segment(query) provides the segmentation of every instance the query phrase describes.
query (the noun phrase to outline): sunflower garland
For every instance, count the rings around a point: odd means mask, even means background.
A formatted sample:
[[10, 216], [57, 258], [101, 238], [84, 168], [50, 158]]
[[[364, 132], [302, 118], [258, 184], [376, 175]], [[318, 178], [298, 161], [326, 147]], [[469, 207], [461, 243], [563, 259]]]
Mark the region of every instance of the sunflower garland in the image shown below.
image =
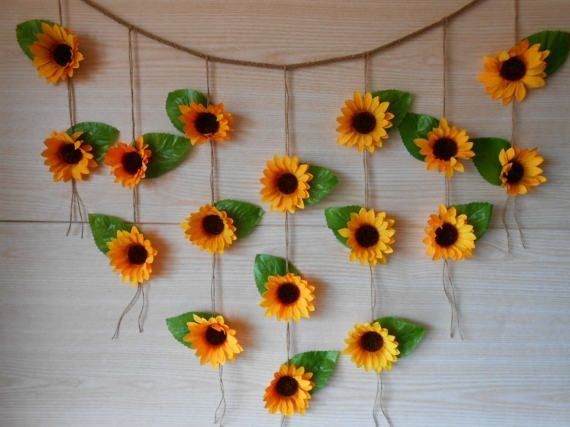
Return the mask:
[[67, 182], [73, 179], [79, 181], [83, 181], [97, 167], [97, 163], [94, 159], [92, 152], [92, 146], [84, 142], [82, 138], [83, 132], [80, 131], [72, 133], [54, 131], [44, 142], [46, 149], [41, 153], [45, 159], [44, 163], [49, 167], [50, 172], [52, 172], [54, 181], [60, 181]]
[[123, 186], [131, 189], [135, 188], [145, 177], [149, 161], [153, 153], [144, 142], [143, 135], [137, 137], [136, 141], [132, 144], [127, 144], [120, 141], [106, 151], [104, 163], [111, 169], [111, 173], [115, 178], [115, 182], [119, 183]]
[[201, 249], [214, 253], [223, 254], [225, 249], [229, 248], [237, 238], [233, 219], [228, 216], [227, 212], [218, 210], [215, 206], [208, 204], [201, 207], [198, 212], [193, 213], [180, 225], [185, 233], [186, 238]]
[[536, 148], [532, 149], [522, 149], [516, 145], [507, 149], [502, 149], [499, 155], [499, 160], [502, 166], [500, 178], [505, 191], [511, 196], [524, 195], [536, 187], [547, 182], [547, 178], [542, 175], [543, 171], [539, 166], [544, 162], [544, 158], [539, 155]]
[[230, 139], [232, 131], [231, 127], [233, 124], [233, 117], [231, 113], [224, 111], [224, 104], [211, 104], [206, 106], [200, 103], [192, 102], [188, 105], [179, 105], [180, 114], [179, 119], [184, 126], [184, 132], [193, 145], [203, 144], [209, 141], [218, 142], [223, 142]]
[[311, 397], [310, 391], [314, 388], [314, 384], [311, 380], [313, 374], [305, 371], [304, 367], [297, 368], [293, 365], [282, 364], [279, 370], [274, 374], [274, 378], [266, 389], [264, 397], [265, 407], [271, 414], [280, 413], [285, 416], [290, 416], [296, 413], [304, 414], [308, 408], [310, 403]]
[[383, 370], [392, 370], [392, 364], [396, 362], [400, 353], [398, 349], [398, 343], [393, 335], [390, 335], [388, 330], [382, 327], [378, 321], [372, 323], [356, 324], [345, 341], [347, 346], [343, 352], [351, 357], [352, 361], [357, 367], [361, 367], [368, 371], [372, 369], [380, 374]]
[[288, 273], [289, 274], [274, 276], [269, 276], [266, 285], [266, 290], [263, 294], [260, 306], [266, 308], [265, 317], [275, 317], [281, 321], [299, 321], [302, 317], [306, 318], [310, 318], [310, 313], [315, 310], [313, 303], [315, 298], [314, 293], [315, 287], [311, 285], [305, 280], [296, 274]]

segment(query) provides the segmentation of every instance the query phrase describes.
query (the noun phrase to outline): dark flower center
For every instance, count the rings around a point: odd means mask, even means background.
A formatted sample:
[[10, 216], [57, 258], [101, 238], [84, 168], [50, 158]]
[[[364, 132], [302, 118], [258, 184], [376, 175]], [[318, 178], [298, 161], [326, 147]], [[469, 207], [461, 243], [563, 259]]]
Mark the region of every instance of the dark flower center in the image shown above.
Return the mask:
[[205, 336], [208, 343], [215, 346], [219, 346], [225, 342], [227, 337], [226, 333], [222, 330], [218, 330], [211, 326], [210, 325], [206, 331], [206, 332]]
[[383, 345], [383, 340], [382, 336], [378, 333], [373, 331], [368, 331], [361, 336], [360, 341], [360, 345], [363, 350], [370, 352], [375, 352], [381, 349]]
[[352, 126], [358, 133], [363, 134], [367, 134], [374, 130], [377, 122], [375, 117], [372, 113], [365, 111], [366, 112], [361, 112], [353, 116], [352, 121]]
[[70, 164], [77, 164], [83, 157], [82, 151], [80, 149], [76, 149], [73, 143], [67, 143], [61, 147], [60, 152], [61, 157], [65, 163]]
[[511, 167], [509, 171], [505, 174], [505, 177], [508, 183], [513, 184], [517, 183], [523, 178], [524, 174], [524, 168], [519, 162], [515, 161], [511, 162]]
[[195, 126], [198, 132], [204, 135], [209, 135], [213, 134], [217, 132], [219, 128], [219, 124], [215, 115], [208, 112], [203, 112], [205, 113], [200, 113], [197, 117], [195, 121]]
[[213, 215], [208, 215], [203, 219], [202, 223], [204, 231], [209, 235], [216, 236], [222, 233], [224, 229], [224, 223], [222, 219], [218, 215], [212, 214]]
[[148, 253], [144, 246], [140, 244], [134, 244], [129, 247], [128, 252], [128, 259], [131, 264], [140, 265], [144, 264], [147, 259]]
[[297, 380], [295, 378], [288, 376], [282, 376], [277, 382], [276, 386], [276, 390], [281, 396], [288, 397], [293, 396], [297, 391], [299, 387]]
[[380, 239], [380, 235], [378, 231], [374, 226], [370, 225], [363, 225], [356, 230], [355, 236], [356, 240], [361, 247], [367, 248], [373, 246], [378, 243], [379, 239]]
[[141, 155], [137, 152], [127, 152], [122, 158], [122, 165], [126, 172], [132, 175], [136, 174], [140, 169], [142, 165], [142, 159]]
[[277, 292], [277, 296], [280, 302], [284, 304], [290, 304], [294, 303], [299, 299], [300, 295], [300, 290], [298, 286], [293, 283], [284, 283], [279, 286]]
[[442, 137], [435, 142], [433, 149], [434, 156], [438, 159], [447, 161], [452, 157], [456, 155], [458, 150], [457, 148], [457, 144], [452, 138]]
[[294, 174], [290, 173], [285, 173], [278, 177], [277, 186], [280, 192], [287, 195], [294, 193], [298, 187], [298, 179]]
[[53, 51], [53, 58], [55, 62], [59, 65], [63, 67], [71, 62], [72, 56], [72, 49], [69, 45], [65, 44], [58, 44]]
[[523, 60], [518, 57], [512, 57], [502, 63], [500, 71], [500, 75], [505, 79], [511, 81], [517, 81], [521, 79], [525, 76], [526, 72], [526, 66]]
[[458, 237], [458, 233], [457, 228], [453, 225], [449, 223], [445, 223], [435, 231], [436, 236], [435, 239], [437, 244], [442, 247], [448, 247], [452, 245], [457, 241]]

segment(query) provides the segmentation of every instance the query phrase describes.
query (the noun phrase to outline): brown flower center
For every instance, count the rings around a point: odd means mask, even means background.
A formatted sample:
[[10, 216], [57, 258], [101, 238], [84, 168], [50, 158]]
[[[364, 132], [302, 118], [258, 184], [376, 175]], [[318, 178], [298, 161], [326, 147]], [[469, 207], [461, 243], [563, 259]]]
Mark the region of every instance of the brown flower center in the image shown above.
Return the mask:
[[368, 331], [361, 336], [360, 341], [360, 347], [364, 350], [370, 352], [375, 352], [381, 349], [384, 341], [382, 337], [378, 332], [372, 331]]
[[72, 49], [69, 45], [65, 44], [57, 44], [53, 51], [53, 58], [55, 62], [59, 65], [63, 67], [70, 63], [72, 59]]
[[206, 331], [206, 332], [205, 336], [208, 343], [214, 346], [218, 346], [222, 344], [226, 341], [227, 337], [226, 333], [222, 330], [218, 330], [215, 328], [211, 326], [210, 325]]
[[523, 60], [516, 56], [510, 58], [502, 63], [500, 71], [500, 76], [509, 81], [517, 81], [521, 79], [525, 76], [526, 72], [526, 65]]
[[511, 163], [511, 167], [509, 171], [504, 175], [508, 183], [513, 184], [517, 183], [523, 178], [524, 174], [524, 168], [519, 162], [515, 161], [514, 161], [512, 162]]
[[437, 244], [442, 247], [448, 247], [452, 245], [457, 241], [458, 237], [458, 232], [457, 228], [453, 225], [449, 223], [445, 223], [435, 231], [435, 235], [436, 235], [435, 239]]
[[142, 166], [143, 161], [141, 155], [137, 152], [127, 152], [122, 158], [122, 165], [126, 172], [132, 175], [136, 174]]
[[278, 287], [277, 292], [277, 296], [280, 302], [287, 305], [295, 303], [299, 299], [300, 295], [300, 289], [296, 284], [292, 283], [283, 283]]
[[131, 264], [140, 265], [144, 264], [147, 259], [148, 253], [146, 249], [143, 245], [139, 244], [134, 244], [129, 247], [128, 252], [128, 259]]
[[277, 382], [275, 387], [277, 392], [282, 396], [287, 397], [293, 396], [297, 392], [299, 385], [296, 379], [290, 376], [282, 376]]
[[224, 224], [223, 220], [219, 216], [215, 214], [211, 214], [204, 217], [202, 223], [204, 231], [209, 235], [216, 236], [222, 233], [224, 229]]
[[73, 143], [67, 143], [61, 147], [60, 151], [60, 155], [64, 162], [68, 164], [77, 164], [83, 157], [82, 151], [79, 149], [77, 149]]
[[458, 150], [457, 143], [452, 138], [442, 137], [436, 141], [433, 147], [433, 153], [436, 158], [442, 160], [447, 161], [451, 158], [456, 155]]
[[205, 135], [211, 135], [217, 132], [219, 128], [219, 124], [217, 118], [214, 114], [207, 112], [203, 112], [198, 115], [195, 121], [195, 125], [196, 129], [200, 134]]
[[296, 176], [291, 173], [285, 173], [280, 175], [277, 181], [277, 186], [280, 192], [287, 195], [294, 193], [298, 187], [298, 180]]
[[367, 134], [374, 130], [377, 122], [375, 116], [369, 112], [365, 111], [357, 114], [353, 116], [352, 121], [352, 126], [358, 133], [363, 134]]
[[367, 248], [373, 246], [378, 243], [379, 239], [380, 239], [380, 235], [377, 229], [374, 226], [366, 224], [368, 225], [363, 225], [359, 227], [356, 231], [355, 236], [356, 240], [361, 247]]

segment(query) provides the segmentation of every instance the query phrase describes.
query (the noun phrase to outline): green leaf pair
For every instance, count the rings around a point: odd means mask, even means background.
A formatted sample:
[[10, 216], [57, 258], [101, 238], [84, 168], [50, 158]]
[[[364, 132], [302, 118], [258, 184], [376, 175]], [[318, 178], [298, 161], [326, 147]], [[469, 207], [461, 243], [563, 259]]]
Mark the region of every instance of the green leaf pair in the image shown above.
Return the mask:
[[570, 51], [570, 33], [562, 31], [543, 31], [527, 37], [531, 46], [537, 43], [540, 44], [540, 50], [549, 50], [550, 54], [545, 60], [547, 64], [545, 71], [548, 77], [560, 69], [567, 59]]
[[[265, 254], [257, 254], [254, 263], [254, 273], [255, 281], [259, 292], [262, 296], [266, 292], [267, 288], [266, 287], [269, 276], [282, 276], [287, 274], [287, 261], [283, 258]], [[288, 264], [288, 271], [293, 274], [300, 275], [299, 271], [296, 268], [290, 261]]]
[[210, 312], [192, 311], [170, 318], [166, 319], [167, 326], [169, 330], [175, 339], [187, 347], [192, 348], [191, 344], [183, 340], [184, 336], [188, 334], [189, 330], [188, 331], [187, 323], [194, 321], [194, 315], [196, 315], [207, 319], [213, 316], [214, 314]]
[[169, 93], [166, 100], [166, 111], [169, 118], [174, 127], [184, 133], [184, 125], [180, 120], [181, 113], [179, 107], [181, 105], [190, 105], [191, 101], [205, 106], [207, 104], [207, 100], [206, 96], [197, 90], [189, 89], [178, 89]]
[[388, 329], [389, 333], [395, 337], [398, 344], [398, 349], [400, 352], [400, 357], [404, 357], [410, 354], [414, 350], [424, 337], [426, 330], [423, 326], [418, 325], [410, 321], [396, 317], [384, 317], [374, 320], [377, 322], [384, 328]]
[[89, 214], [89, 223], [95, 243], [99, 250], [105, 254], [109, 251], [107, 244], [117, 236], [118, 231], [130, 231], [133, 225], [133, 224], [124, 221], [120, 218], [114, 216], [99, 214]]
[[81, 122], [70, 128], [66, 132], [70, 135], [76, 132], [82, 132], [81, 140], [92, 146], [92, 153], [97, 163], [103, 163], [105, 152], [118, 140], [119, 134], [119, 130], [114, 127], [104, 123], [96, 122]]
[[410, 110], [413, 99], [413, 95], [411, 93], [393, 89], [376, 91], [371, 94], [374, 96], [378, 96], [381, 102], [388, 102], [390, 103], [387, 111], [393, 114], [395, 116], [392, 120], [392, 127], [390, 130], [400, 126], [401, 123], [405, 118]]
[[494, 185], [500, 186], [502, 183], [500, 177], [502, 170], [502, 166], [499, 159], [499, 155], [502, 150], [506, 150], [511, 147], [510, 142], [505, 139], [490, 137], [488, 138], [477, 138], [473, 139], [473, 150], [476, 156], [472, 159], [479, 173], [485, 180]]
[[439, 126], [439, 120], [432, 116], [424, 114], [408, 113], [400, 124], [399, 129], [400, 135], [403, 143], [408, 152], [415, 158], [421, 161], [426, 157], [420, 153], [420, 147], [415, 144], [414, 140], [420, 138], [425, 139], [430, 131]]
[[468, 223], [474, 227], [474, 233], [477, 239], [479, 239], [487, 232], [493, 211], [493, 204], [486, 202], [470, 202], [472, 203], [452, 205], [452, 207], [456, 208], [458, 215], [465, 214], [467, 217]]
[[51, 25], [55, 25], [52, 21], [36, 19], [34, 20], [29, 20], [21, 23], [17, 25], [16, 29], [16, 33], [18, 44], [29, 59], [33, 60], [34, 56], [30, 49], [31, 45], [37, 41], [37, 35], [43, 32], [42, 29], [42, 24], [45, 23]]
[[310, 206], [316, 204], [325, 198], [338, 184], [338, 177], [329, 169], [317, 166], [310, 165], [308, 171], [313, 177], [309, 183], [310, 186], [309, 191], [309, 198], [304, 201], [305, 205]]
[[347, 246], [347, 238], [340, 235], [339, 230], [347, 227], [347, 225], [351, 218], [351, 213], [358, 213], [362, 209], [361, 206], [355, 205], [349, 205], [351, 206], [337, 207], [330, 207], [325, 209], [325, 218], [328, 226], [333, 232], [335, 236], [343, 245]]
[[314, 375], [310, 378], [314, 381], [315, 385], [311, 392], [315, 392], [320, 390], [326, 386], [332, 375], [336, 366], [340, 352], [338, 351], [310, 351], [297, 354], [290, 359], [289, 363], [293, 365], [297, 368], [303, 367], [306, 372], [310, 372]]
[[263, 209], [253, 204], [235, 200], [226, 199], [215, 202], [214, 206], [221, 211], [225, 211], [232, 220], [234, 225], [236, 228], [236, 235], [237, 239], [242, 239], [251, 233], [255, 228], [265, 213]]

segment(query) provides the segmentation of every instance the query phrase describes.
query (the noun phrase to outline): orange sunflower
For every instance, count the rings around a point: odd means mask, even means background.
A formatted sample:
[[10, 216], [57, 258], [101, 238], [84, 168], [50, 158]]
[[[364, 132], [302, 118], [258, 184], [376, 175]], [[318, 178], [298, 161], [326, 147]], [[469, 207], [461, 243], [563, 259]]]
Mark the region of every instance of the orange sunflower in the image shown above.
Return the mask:
[[139, 136], [134, 145], [127, 144], [122, 142], [117, 143], [106, 151], [104, 160], [104, 164], [111, 168], [111, 172], [115, 177], [115, 182], [119, 183], [123, 186], [131, 189], [138, 185], [145, 176], [148, 163], [152, 153], [144, 143], [143, 136]]
[[316, 309], [313, 304], [314, 298], [314, 292], [315, 288], [299, 276], [291, 273], [281, 276], [269, 276], [266, 286], [266, 290], [262, 296], [262, 302], [259, 304], [266, 309], [266, 317], [274, 316], [279, 320], [288, 321], [292, 320], [299, 321], [301, 317], [310, 318], [310, 313]]
[[314, 383], [311, 379], [313, 374], [305, 371], [304, 367], [295, 367], [294, 365], [283, 364], [275, 374], [274, 378], [266, 389], [264, 397], [265, 406], [271, 414], [278, 412], [285, 416], [290, 416], [296, 413], [304, 414], [309, 406], [311, 396], [310, 392], [314, 387]]
[[53, 174], [54, 181], [62, 181], [66, 182], [74, 179], [81, 182], [97, 165], [92, 153], [92, 147], [88, 144], [83, 143], [81, 139], [82, 132], [76, 132], [70, 135], [66, 132], [54, 132], [44, 142], [47, 148], [42, 152], [42, 156], [45, 157], [45, 163]]
[[392, 364], [396, 362], [399, 354], [398, 343], [394, 336], [390, 335], [388, 330], [382, 327], [380, 323], [376, 321], [375, 323], [356, 324], [345, 341], [347, 346], [343, 352], [351, 356], [353, 363], [358, 367], [362, 367], [367, 371], [372, 369], [379, 373], [383, 370], [392, 370]]
[[218, 209], [214, 206], [209, 204], [201, 207], [198, 212], [193, 213], [180, 225], [185, 232], [186, 238], [203, 250], [208, 250], [211, 254], [216, 253], [221, 254], [237, 240], [236, 229], [233, 223], [233, 219], [224, 211]]
[[537, 154], [537, 149], [522, 149], [516, 145], [506, 150], [502, 149], [499, 155], [499, 160], [502, 166], [500, 178], [503, 186], [508, 194], [512, 196], [527, 194], [529, 191], [547, 181], [546, 177], [542, 175], [543, 171], [539, 166], [544, 162], [544, 158]]
[[193, 145], [202, 144], [210, 140], [216, 142], [221, 142], [229, 140], [231, 136], [233, 120], [232, 114], [224, 111], [224, 104], [211, 104], [207, 106], [192, 101], [189, 105], [179, 105], [179, 109], [182, 114], [178, 117], [184, 126], [184, 133], [190, 140]]

